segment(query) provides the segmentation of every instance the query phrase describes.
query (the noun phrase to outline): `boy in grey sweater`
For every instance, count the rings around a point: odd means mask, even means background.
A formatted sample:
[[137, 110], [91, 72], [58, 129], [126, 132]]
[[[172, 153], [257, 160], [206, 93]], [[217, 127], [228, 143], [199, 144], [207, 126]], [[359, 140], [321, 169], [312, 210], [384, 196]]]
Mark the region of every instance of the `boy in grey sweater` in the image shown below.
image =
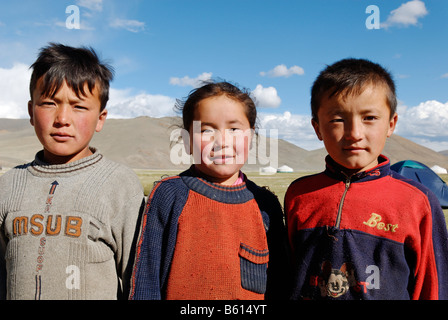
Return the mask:
[[41, 50], [39, 57], [33, 65], [30, 87], [31, 99], [28, 104], [30, 120], [43, 147], [33, 162], [14, 168], [0, 177], [0, 297], [10, 299], [113, 299], [128, 297], [130, 271], [132, 267], [134, 244], [144, 200], [143, 190], [137, 177], [132, 170], [106, 159], [99, 151], [89, 146], [94, 133], [101, 130], [106, 119], [109, 84], [113, 75], [110, 67], [100, 62], [93, 49], [68, 47], [60, 44], [51, 44]]

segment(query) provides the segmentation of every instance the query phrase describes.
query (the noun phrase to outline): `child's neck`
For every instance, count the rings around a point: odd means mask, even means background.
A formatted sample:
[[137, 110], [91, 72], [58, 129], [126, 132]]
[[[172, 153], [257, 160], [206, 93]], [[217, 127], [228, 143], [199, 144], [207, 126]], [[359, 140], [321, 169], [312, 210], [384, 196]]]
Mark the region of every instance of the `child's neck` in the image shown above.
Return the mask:
[[244, 182], [244, 178], [243, 174], [240, 170], [229, 178], [220, 178], [211, 176], [206, 174], [199, 170], [193, 165], [192, 168], [194, 172], [197, 176], [201, 177], [209, 181], [217, 184], [229, 186], [236, 185], [240, 184]]
[[369, 171], [377, 167], [383, 162], [387, 160], [388, 159], [384, 159], [381, 155], [377, 158], [377, 161], [372, 162], [372, 164], [367, 167], [362, 168], [358, 169], [350, 169], [338, 163], [333, 159], [330, 156], [331, 161], [336, 165], [336, 169], [343, 173], [347, 178], [350, 178], [355, 175], [360, 173]]

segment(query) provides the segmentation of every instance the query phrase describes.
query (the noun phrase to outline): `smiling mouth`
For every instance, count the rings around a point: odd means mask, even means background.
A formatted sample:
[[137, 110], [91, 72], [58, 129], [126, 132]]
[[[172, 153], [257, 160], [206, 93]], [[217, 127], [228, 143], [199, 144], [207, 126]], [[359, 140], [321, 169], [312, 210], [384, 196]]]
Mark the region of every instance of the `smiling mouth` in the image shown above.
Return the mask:
[[220, 156], [216, 156], [210, 157], [210, 159], [213, 163], [218, 164], [226, 164], [230, 162], [233, 162], [234, 157], [230, 155], [222, 155]]

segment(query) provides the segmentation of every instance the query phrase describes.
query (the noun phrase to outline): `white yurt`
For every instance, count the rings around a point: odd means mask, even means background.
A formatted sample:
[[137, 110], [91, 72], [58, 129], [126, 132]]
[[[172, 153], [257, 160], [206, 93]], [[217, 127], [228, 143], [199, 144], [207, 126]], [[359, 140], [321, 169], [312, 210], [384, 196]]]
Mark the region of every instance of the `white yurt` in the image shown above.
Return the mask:
[[290, 167], [286, 165], [284, 165], [280, 167], [277, 170], [277, 172], [282, 173], [288, 173], [293, 172], [293, 169]]
[[263, 167], [259, 169], [259, 173], [263, 175], [269, 175], [277, 173], [277, 169], [273, 168], [275, 167], [269, 166], [267, 167]]
[[437, 165], [433, 165], [435, 166], [431, 167], [431, 170], [438, 174], [446, 174], [448, 173], [447, 169], [441, 167]]

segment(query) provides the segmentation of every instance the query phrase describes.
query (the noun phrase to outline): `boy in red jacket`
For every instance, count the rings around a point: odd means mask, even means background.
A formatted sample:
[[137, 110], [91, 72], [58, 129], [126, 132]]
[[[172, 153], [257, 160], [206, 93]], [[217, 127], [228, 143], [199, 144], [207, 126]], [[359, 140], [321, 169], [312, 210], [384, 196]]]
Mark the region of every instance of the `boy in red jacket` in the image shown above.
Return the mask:
[[448, 299], [447, 286], [448, 266], [447, 231], [442, 210], [437, 198], [426, 188], [391, 171], [389, 159], [381, 154], [387, 138], [391, 136], [397, 123], [395, 86], [390, 74], [379, 65], [363, 59], [346, 59], [335, 63], [321, 72], [313, 85], [311, 101], [312, 113], [312, 124], [319, 139], [323, 141], [328, 153], [325, 172], [301, 178], [291, 184], [285, 197], [285, 208], [289, 239], [292, 248], [295, 265], [293, 299]]

